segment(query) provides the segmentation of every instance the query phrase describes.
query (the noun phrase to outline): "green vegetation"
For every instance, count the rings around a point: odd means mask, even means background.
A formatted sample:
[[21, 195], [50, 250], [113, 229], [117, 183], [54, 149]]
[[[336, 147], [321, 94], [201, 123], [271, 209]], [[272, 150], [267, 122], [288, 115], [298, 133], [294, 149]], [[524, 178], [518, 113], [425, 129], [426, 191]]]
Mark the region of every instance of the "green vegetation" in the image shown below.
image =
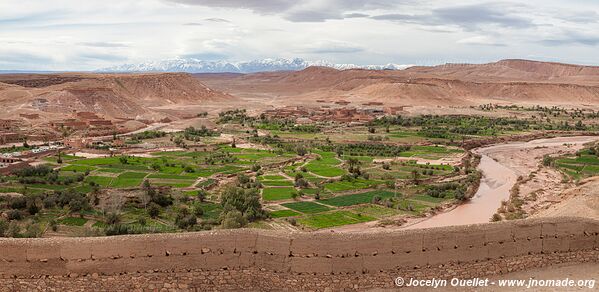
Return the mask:
[[336, 212], [316, 214], [311, 215], [298, 219], [299, 223], [310, 228], [318, 229], [327, 228], [346, 225], [366, 222], [376, 220], [376, 218], [364, 215], [354, 213], [347, 211], [334, 211]]
[[567, 155], [555, 158], [551, 157], [545, 157], [543, 161], [543, 165], [549, 166], [553, 165], [570, 177], [577, 180], [583, 178], [599, 175], [599, 148], [595, 145], [589, 145], [584, 149], [579, 151], [574, 155]]
[[263, 199], [267, 201], [275, 201], [280, 200], [291, 199], [296, 191], [294, 188], [290, 187], [274, 187], [270, 188], [267, 188], [263, 189], [262, 196]]
[[382, 199], [389, 198], [395, 196], [395, 192], [380, 190], [375, 190], [377, 191], [372, 191], [361, 193], [349, 195], [333, 197], [333, 198], [321, 200], [320, 202], [323, 204], [339, 207], [344, 206], [349, 206], [361, 204], [368, 203], [372, 202], [375, 197], [379, 197]]
[[280, 218], [291, 217], [300, 215], [301, 214], [292, 210], [276, 210], [278, 211], [274, 211], [270, 212], [270, 216], [273, 218]]
[[283, 206], [293, 210], [301, 212], [301, 213], [310, 214], [323, 212], [331, 210], [331, 208], [317, 203], [304, 201], [306, 202], [300, 202], [286, 203], [281, 205]]

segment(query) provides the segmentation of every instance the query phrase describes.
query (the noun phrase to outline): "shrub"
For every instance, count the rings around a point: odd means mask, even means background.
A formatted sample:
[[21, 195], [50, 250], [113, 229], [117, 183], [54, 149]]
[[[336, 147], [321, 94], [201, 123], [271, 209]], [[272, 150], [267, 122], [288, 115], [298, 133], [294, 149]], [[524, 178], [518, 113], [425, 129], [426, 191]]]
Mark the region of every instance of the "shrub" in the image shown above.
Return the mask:
[[0, 237], [4, 237], [8, 229], [9, 224], [8, 223], [6, 220], [2, 219], [0, 219]]
[[243, 216], [241, 212], [237, 210], [232, 210], [227, 212], [223, 212], [221, 223], [221, 227], [227, 229], [241, 228], [247, 224], [247, 219]]
[[268, 218], [268, 213], [261, 206], [258, 190], [254, 188], [250, 189], [244, 189], [237, 187], [229, 187], [222, 192], [221, 199], [221, 205], [226, 209], [236, 210], [242, 213], [242, 214], [247, 220], [252, 221], [259, 219]]
[[119, 224], [121, 222], [121, 218], [120, 218], [119, 214], [115, 213], [108, 213], [106, 216], [106, 222], [111, 225]]
[[10, 210], [6, 213], [7, 215], [7, 219], [10, 221], [16, 220], [20, 220], [22, 219], [22, 215], [21, 211], [17, 210]]
[[152, 218], [156, 218], [159, 216], [160, 212], [160, 207], [159, 205], [155, 203], [151, 203], [148, 208], [148, 215]]

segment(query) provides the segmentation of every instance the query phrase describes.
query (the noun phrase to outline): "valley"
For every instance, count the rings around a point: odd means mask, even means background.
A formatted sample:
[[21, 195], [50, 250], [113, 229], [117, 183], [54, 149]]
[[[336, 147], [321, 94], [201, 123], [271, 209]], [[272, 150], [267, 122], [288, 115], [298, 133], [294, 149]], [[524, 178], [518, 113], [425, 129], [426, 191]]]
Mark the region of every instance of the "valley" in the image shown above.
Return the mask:
[[[374, 232], [378, 230], [409, 229], [519, 219], [542, 214], [567, 198], [560, 195], [575, 185], [555, 180], [578, 181], [594, 174], [591, 150], [584, 159], [565, 156], [590, 146], [599, 127], [599, 116], [593, 98], [582, 96], [571, 97], [590, 102], [573, 108], [559, 104], [536, 91], [517, 89], [522, 86], [586, 86], [588, 95], [595, 84], [583, 82], [596, 74], [595, 68], [580, 67], [575, 71], [568, 65], [509, 60], [486, 65], [415, 67], [400, 71], [347, 70], [313, 67], [301, 71], [245, 74], [122, 74], [2, 75], [4, 112], [13, 119], [3, 120], [7, 143], [1, 149], [6, 161], [0, 186], [5, 218], [4, 233], [15, 237], [111, 235], [138, 233], [174, 232], [247, 227], [292, 232]], [[499, 99], [476, 88], [491, 86], [489, 82], [505, 87]], [[390, 85], [397, 97], [393, 98], [385, 91]], [[509, 91], [516, 90], [522, 95], [514, 96]], [[426, 93], [413, 90], [428, 87]]]

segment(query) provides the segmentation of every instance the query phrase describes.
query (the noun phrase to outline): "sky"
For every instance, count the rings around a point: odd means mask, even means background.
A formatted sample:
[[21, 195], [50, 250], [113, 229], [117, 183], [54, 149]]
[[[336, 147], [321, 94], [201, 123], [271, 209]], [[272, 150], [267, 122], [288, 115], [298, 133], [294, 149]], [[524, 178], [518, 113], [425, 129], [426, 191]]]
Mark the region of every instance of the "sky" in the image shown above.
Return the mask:
[[341, 64], [402, 64], [431, 65], [447, 63], [484, 63], [510, 58], [517, 58], [594, 65], [599, 65], [599, 0], [470, 1], [466, 0], [175, 0], [0, 0], [0, 70], [93, 70], [128, 63], [137, 63], [177, 58], [194, 58], [204, 60], [244, 61], [267, 58], [301, 58], [312, 61], [323, 60]]

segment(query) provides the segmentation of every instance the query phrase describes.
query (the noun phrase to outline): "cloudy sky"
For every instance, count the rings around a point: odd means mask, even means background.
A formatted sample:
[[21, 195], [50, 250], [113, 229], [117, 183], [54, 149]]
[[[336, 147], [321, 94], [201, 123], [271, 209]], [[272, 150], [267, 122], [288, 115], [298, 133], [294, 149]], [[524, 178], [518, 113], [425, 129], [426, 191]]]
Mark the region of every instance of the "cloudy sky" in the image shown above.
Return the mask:
[[599, 0], [470, 1], [466, 0], [175, 0], [1, 0], [0, 5], [0, 70], [91, 70], [120, 64], [193, 57], [198, 59], [241, 61], [266, 58], [300, 58], [362, 65], [390, 63], [428, 65], [450, 62], [464, 62], [479, 63], [508, 58], [519, 58], [599, 65]]

